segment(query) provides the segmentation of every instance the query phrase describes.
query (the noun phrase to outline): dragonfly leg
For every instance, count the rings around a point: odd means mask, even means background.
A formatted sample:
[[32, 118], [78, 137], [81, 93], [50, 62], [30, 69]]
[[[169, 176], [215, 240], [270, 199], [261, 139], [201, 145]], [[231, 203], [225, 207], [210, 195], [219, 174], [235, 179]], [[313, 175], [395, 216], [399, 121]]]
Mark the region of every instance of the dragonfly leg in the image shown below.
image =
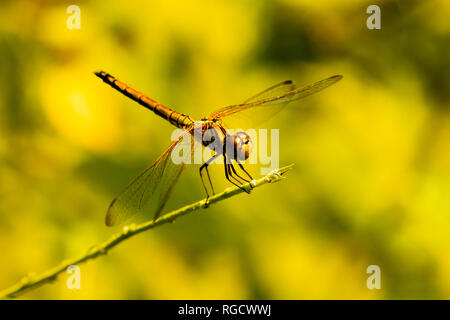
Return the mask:
[[[236, 171], [235, 171], [233, 166], [231, 165], [233, 164], [227, 164], [228, 168], [227, 168], [229, 175], [229, 177], [234, 179], [238, 184], [242, 185], [243, 183], [243, 182], [233, 175], [233, 171], [236, 175]], [[230, 169], [232, 168], [233, 170]]]
[[242, 171], [244, 171], [250, 179], [250, 180], [254, 180], [250, 174], [248, 173], [240, 162], [237, 162]]
[[[213, 195], [215, 194], [211, 179], [209, 173], [208, 169], [209, 163], [210, 165], [212, 161], [220, 155], [218, 153], [208, 160], [200, 167], [199, 172], [203, 186], [205, 190], [207, 195], [206, 200], [207, 203], [210, 196], [206, 187], [202, 174], [202, 170], [205, 169], [207, 174], [207, 175], [210, 185]], [[205, 205], [207, 206], [207, 204]]]
[[[241, 184], [243, 184], [233, 176], [230, 170], [229, 165], [232, 163], [228, 163], [227, 160], [226, 152], [227, 150], [226, 145], [228, 144], [224, 143], [223, 146], [223, 153], [222, 153], [224, 160], [224, 167], [226, 179], [234, 185], [236, 186], [247, 193], [251, 193], [250, 192], [241, 186], [232, 181], [229, 177], [231, 176], [232, 177]], [[221, 127], [222, 132], [226, 135], [227, 135], [226, 131], [225, 129]], [[233, 171], [236, 172], [234, 169], [233, 167]]]
[[232, 181], [229, 177], [232, 176], [231, 171], [230, 173], [229, 168], [226, 160], [226, 156], [224, 154], [224, 166], [226, 179], [234, 185], [236, 186], [247, 193], [251, 193], [249, 191], [244, 188], [240, 185], [239, 185]]
[[[253, 180], [252, 176], [247, 172], [242, 164], [238, 161], [237, 162], [237, 163], [241, 169], [241, 170], [245, 172], [250, 179], [250, 181], [244, 180], [248, 182], [249, 182]], [[252, 183], [251, 185], [250, 183], [250, 188], [253, 189]]]
[[205, 171], [206, 171], [210, 186], [211, 186], [212, 194], [215, 195], [215, 193], [212, 182], [210, 176], [208, 169], [208, 166], [205, 166]]
[[231, 163], [230, 166], [234, 174], [239, 178], [244, 181], [248, 183], [249, 181], [250, 183], [250, 181], [240, 176], [236, 171], [233, 165]]

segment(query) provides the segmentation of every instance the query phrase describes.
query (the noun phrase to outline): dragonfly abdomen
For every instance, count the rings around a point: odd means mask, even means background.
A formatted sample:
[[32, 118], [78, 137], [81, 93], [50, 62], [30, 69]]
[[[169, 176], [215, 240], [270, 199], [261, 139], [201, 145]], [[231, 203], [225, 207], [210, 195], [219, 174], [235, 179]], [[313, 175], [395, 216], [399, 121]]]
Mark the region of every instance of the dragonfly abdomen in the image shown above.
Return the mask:
[[140, 104], [146, 108], [152, 111], [159, 116], [167, 120], [172, 124], [179, 128], [187, 128], [191, 126], [194, 122], [188, 115], [183, 114], [163, 105], [160, 103], [152, 99], [143, 93], [140, 92], [123, 82], [119, 80], [110, 74], [103, 71], [97, 71], [93, 73], [100, 78], [106, 83], [126, 96], [132, 99]]

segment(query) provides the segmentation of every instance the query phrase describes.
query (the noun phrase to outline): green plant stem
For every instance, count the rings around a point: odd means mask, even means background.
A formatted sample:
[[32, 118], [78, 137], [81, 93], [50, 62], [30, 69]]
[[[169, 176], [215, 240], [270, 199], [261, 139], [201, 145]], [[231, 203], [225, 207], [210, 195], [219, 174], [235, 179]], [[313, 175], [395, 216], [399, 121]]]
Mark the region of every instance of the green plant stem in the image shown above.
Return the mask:
[[[244, 192], [241, 188], [231, 187], [224, 191], [209, 198], [208, 200], [204, 199], [168, 213], [155, 220], [145, 222], [137, 225], [133, 224], [124, 227], [121, 232], [116, 233], [108, 240], [92, 247], [84, 254], [77, 258], [65, 260], [58, 265], [38, 275], [30, 274], [21, 279], [19, 282], [0, 292], [0, 298], [13, 298], [25, 292], [56, 280], [58, 276], [66, 271], [69, 266], [79, 264], [93, 259], [101, 255], [105, 255], [110, 250], [125, 240], [140, 233], [164, 224], [173, 222], [177, 218], [197, 210], [206, 208], [215, 203]], [[268, 183], [276, 182], [282, 179], [284, 174], [294, 166], [290, 165], [285, 167], [278, 169], [267, 175], [243, 185], [246, 190], [250, 190]]]

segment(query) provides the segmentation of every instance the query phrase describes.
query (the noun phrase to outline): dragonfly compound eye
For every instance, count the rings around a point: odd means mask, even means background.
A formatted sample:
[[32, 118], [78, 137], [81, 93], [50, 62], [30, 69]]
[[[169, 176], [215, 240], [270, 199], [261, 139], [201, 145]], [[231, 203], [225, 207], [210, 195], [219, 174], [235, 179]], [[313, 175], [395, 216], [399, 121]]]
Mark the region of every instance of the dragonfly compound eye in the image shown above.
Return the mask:
[[245, 161], [249, 156], [251, 151], [251, 147], [252, 145], [250, 137], [247, 133], [243, 132], [237, 132], [236, 134], [232, 136], [233, 148], [233, 155], [236, 160], [238, 160]]

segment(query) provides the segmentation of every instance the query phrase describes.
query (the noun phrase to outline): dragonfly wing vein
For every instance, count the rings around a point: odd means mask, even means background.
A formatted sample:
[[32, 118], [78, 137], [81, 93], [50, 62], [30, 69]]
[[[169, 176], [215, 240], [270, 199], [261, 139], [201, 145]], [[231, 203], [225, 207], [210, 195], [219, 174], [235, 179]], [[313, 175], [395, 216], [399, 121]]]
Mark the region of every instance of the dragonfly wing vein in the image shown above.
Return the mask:
[[155, 219], [158, 217], [169, 197], [185, 166], [185, 158], [181, 163], [177, 164], [172, 161], [172, 153], [176, 146], [185, 139], [191, 139], [191, 133], [185, 130], [156, 161], [130, 182], [112, 202], [108, 210], [105, 221], [108, 226], [120, 224], [125, 222], [130, 218], [138, 213], [153, 214]]
[[318, 92], [334, 84], [343, 77], [339, 75], [333, 76], [300, 88], [296, 88], [292, 81], [285, 81], [267, 89], [249, 99], [247, 99], [245, 103], [224, 107], [212, 113], [209, 118], [212, 119], [219, 118], [223, 118], [248, 109], [256, 107], [262, 107], [276, 105], [284, 105], [290, 102], [301, 99]]

